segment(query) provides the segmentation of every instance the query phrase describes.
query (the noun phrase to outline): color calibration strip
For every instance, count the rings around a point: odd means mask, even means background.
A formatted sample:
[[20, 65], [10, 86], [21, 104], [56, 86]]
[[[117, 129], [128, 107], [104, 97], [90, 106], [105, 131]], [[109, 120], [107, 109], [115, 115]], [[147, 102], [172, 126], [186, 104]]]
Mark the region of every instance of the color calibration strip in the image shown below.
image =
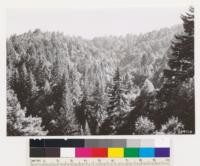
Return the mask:
[[30, 139], [30, 158], [170, 158], [170, 140], [152, 140], [148, 139], [140, 140], [133, 139], [129, 140], [121, 139], [70, 139], [66, 140], [62, 139], [48, 139], [36, 140]]
[[100, 158], [117, 158], [140, 157], [142, 158], [147, 157], [151, 158], [158, 157], [170, 157], [170, 149], [168, 148], [51, 148], [45, 147], [47, 148], [31, 148], [30, 151], [30, 157], [38, 158], [39, 157], [48, 157], [46, 158], [53, 157], [63, 157], [74, 158], [72, 157], [81, 158], [79, 157], [88, 158], [93, 158], [91, 157]]

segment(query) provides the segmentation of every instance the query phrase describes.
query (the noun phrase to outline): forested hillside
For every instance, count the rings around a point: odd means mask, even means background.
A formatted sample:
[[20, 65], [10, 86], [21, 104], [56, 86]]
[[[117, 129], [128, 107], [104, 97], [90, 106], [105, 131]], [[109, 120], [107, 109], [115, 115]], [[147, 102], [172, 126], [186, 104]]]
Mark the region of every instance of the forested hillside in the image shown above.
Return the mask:
[[183, 21], [183, 26], [179, 25], [169, 28], [165, 28], [144, 34], [136, 35], [129, 34], [117, 37], [115, 36], [97, 37], [90, 40], [79, 37], [67, 36], [58, 32], [43, 32], [38, 29], [19, 35], [13, 35], [7, 39], [7, 101], [8, 135], [90, 135], [113, 134], [173, 134], [194, 133], [194, 51], [193, 44], [194, 40], [193, 17], [193, 9], [191, 8], [188, 14], [182, 17]]

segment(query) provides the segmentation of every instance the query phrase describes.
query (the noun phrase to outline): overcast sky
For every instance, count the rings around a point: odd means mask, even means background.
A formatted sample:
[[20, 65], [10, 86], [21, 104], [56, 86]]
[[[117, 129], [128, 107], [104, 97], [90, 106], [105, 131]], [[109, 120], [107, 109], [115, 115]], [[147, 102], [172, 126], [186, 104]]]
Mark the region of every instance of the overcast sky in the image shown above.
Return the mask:
[[7, 9], [7, 37], [14, 33], [19, 34], [38, 28], [44, 31], [55, 31], [64, 32], [64, 34], [69, 35], [81, 36], [85, 38], [92, 38], [96, 36], [115, 35], [124, 35], [128, 33], [138, 34], [147, 32], [165, 27], [170, 27], [174, 25], [182, 23], [180, 15], [186, 11], [188, 7], [179, 7], [147, 7], [127, 8], [119, 9], [115, 8], [111, 9]]

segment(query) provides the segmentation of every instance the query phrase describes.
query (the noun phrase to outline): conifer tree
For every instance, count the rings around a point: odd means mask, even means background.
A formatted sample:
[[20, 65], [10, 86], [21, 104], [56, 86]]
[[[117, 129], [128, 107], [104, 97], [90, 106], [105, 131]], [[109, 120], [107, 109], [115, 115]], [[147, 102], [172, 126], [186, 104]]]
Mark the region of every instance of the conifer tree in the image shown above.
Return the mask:
[[76, 122], [75, 121], [75, 111], [74, 113], [72, 106], [71, 108], [70, 98], [71, 98], [69, 89], [67, 84], [67, 80], [65, 74], [63, 74], [62, 78], [59, 82], [58, 85], [54, 87], [53, 92], [53, 99], [54, 103], [53, 108], [53, 114], [54, 114], [53, 118], [51, 122], [53, 127], [52, 133], [50, 134], [55, 135], [76, 135], [78, 131], [78, 126]]
[[88, 97], [88, 93], [86, 89], [84, 87], [83, 93], [81, 97], [82, 98], [79, 105], [75, 108], [76, 118], [80, 126], [81, 134], [84, 135], [88, 135], [90, 134], [90, 130], [88, 122], [88, 118], [92, 115], [90, 115], [91, 107], [90, 102]]
[[191, 7], [187, 13], [185, 14], [187, 15], [182, 15], [181, 17], [183, 21], [184, 33], [179, 35], [176, 35], [174, 40], [172, 43], [171, 48], [172, 52], [170, 55], [168, 63], [169, 69], [165, 69], [164, 72], [164, 77], [165, 81], [163, 86], [164, 90], [163, 92], [170, 98], [170, 92], [184, 81], [186, 81], [194, 76], [194, 9]]
[[104, 116], [105, 103], [103, 98], [103, 94], [102, 90], [98, 81], [97, 81], [95, 85], [93, 93], [90, 96], [90, 104], [88, 114], [89, 118], [89, 122], [92, 135], [93, 134], [98, 134], [99, 132], [99, 128], [101, 125], [103, 121], [105, 114]]
[[27, 113], [30, 114], [29, 111], [31, 103], [31, 99], [35, 96], [36, 96], [38, 88], [36, 84], [36, 82], [33, 74], [31, 73], [33, 72], [28, 72], [25, 63], [23, 63], [19, 66], [18, 70], [15, 71], [13, 75], [10, 79], [11, 84], [10, 87], [11, 88], [13, 89], [17, 96], [22, 108], [26, 107], [27, 109]]
[[101, 130], [102, 134], [115, 134], [118, 132], [119, 132], [120, 127], [123, 125], [124, 121], [123, 122], [124, 117], [129, 110], [128, 111], [129, 107], [128, 106], [126, 97], [124, 95], [125, 90], [124, 90], [120, 76], [120, 72], [118, 67], [113, 78], [113, 83], [108, 93], [109, 101], [107, 109], [107, 117], [101, 127]]
[[[186, 14], [181, 16], [183, 23], [184, 30], [183, 34], [177, 35], [176, 34], [175, 39], [172, 43], [171, 47], [172, 53], [170, 54], [168, 63], [169, 69], [164, 70], [164, 84], [160, 91], [160, 97], [163, 103], [164, 107], [163, 106], [164, 111], [162, 116], [167, 120], [171, 115], [176, 116], [183, 122], [186, 129], [194, 131], [194, 92], [194, 34], [194, 8], [192, 6]], [[187, 91], [191, 94], [184, 94], [187, 90], [191, 89], [193, 91]]]

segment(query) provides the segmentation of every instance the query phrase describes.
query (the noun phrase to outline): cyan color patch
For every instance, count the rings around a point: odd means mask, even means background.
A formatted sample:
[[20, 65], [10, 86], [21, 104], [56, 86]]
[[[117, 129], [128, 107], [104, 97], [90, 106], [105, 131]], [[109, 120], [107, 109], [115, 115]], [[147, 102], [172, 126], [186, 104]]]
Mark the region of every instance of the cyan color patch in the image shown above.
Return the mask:
[[150, 157], [155, 157], [155, 148], [140, 148], [139, 151], [139, 157], [147, 157], [152, 158]]

